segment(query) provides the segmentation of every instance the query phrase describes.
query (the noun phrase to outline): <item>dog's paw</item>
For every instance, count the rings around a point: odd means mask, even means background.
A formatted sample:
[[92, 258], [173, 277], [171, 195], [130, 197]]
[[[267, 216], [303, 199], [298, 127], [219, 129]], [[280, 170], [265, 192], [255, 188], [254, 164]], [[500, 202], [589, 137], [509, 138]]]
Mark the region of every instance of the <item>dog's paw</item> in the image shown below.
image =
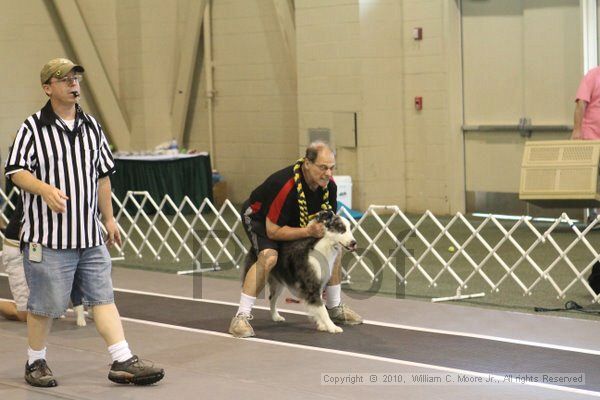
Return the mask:
[[331, 333], [342, 333], [343, 331], [343, 329], [333, 324], [330, 326], [323, 324], [317, 324], [317, 330], [319, 331]]
[[73, 308], [76, 318], [76, 325], [82, 327], [86, 326], [86, 323], [85, 318], [83, 305], [73, 306]]
[[278, 313], [271, 315], [273, 321], [276, 322], [284, 322], [285, 320], [285, 318]]

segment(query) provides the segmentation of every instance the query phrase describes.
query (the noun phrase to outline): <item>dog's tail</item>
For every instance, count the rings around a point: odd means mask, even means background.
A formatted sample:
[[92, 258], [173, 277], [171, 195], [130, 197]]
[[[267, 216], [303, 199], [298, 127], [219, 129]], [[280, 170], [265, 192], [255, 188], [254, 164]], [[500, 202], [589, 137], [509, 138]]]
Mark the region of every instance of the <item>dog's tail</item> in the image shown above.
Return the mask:
[[243, 283], [248, 272], [252, 265], [256, 263], [257, 259], [257, 255], [255, 250], [253, 246], [252, 245], [248, 253], [245, 258], [244, 266], [242, 271], [241, 278], [242, 283]]

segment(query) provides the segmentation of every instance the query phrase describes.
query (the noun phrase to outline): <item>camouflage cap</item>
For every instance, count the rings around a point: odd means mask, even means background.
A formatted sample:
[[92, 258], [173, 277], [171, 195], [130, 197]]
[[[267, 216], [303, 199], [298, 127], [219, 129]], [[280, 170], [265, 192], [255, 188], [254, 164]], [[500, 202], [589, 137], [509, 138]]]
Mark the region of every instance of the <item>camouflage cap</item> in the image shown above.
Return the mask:
[[63, 58], [57, 58], [49, 61], [44, 65], [40, 73], [40, 79], [42, 84], [46, 83], [53, 76], [59, 79], [67, 75], [71, 71], [83, 73], [85, 71], [83, 67], [79, 65], [73, 63], [71, 60]]

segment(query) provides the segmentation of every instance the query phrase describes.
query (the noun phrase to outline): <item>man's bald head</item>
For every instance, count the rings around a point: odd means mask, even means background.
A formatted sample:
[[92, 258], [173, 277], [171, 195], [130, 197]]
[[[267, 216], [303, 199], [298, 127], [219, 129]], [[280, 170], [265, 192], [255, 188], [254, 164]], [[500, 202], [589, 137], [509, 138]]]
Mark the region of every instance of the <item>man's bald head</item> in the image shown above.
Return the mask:
[[329, 153], [334, 154], [333, 149], [326, 143], [322, 141], [315, 141], [310, 143], [306, 149], [305, 158], [314, 163], [317, 159], [321, 152], [326, 151]]

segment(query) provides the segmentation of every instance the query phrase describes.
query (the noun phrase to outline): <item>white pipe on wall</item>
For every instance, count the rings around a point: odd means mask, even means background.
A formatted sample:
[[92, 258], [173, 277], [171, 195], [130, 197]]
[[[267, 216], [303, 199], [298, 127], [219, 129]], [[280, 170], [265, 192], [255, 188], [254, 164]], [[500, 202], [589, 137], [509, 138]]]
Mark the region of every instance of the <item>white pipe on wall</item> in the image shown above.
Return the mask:
[[598, 65], [598, 58], [597, 53], [598, 53], [597, 22], [597, 0], [581, 0], [580, 5], [582, 13], [583, 47], [584, 62], [583, 63], [584, 74]]
[[210, 151], [211, 167], [216, 169], [216, 158], [214, 142], [213, 108], [214, 89], [213, 84], [213, 70], [212, 47], [211, 24], [211, 1], [208, 0], [205, 8], [203, 25], [204, 33], [204, 55], [206, 83], [206, 91], [208, 114], [209, 147]]

